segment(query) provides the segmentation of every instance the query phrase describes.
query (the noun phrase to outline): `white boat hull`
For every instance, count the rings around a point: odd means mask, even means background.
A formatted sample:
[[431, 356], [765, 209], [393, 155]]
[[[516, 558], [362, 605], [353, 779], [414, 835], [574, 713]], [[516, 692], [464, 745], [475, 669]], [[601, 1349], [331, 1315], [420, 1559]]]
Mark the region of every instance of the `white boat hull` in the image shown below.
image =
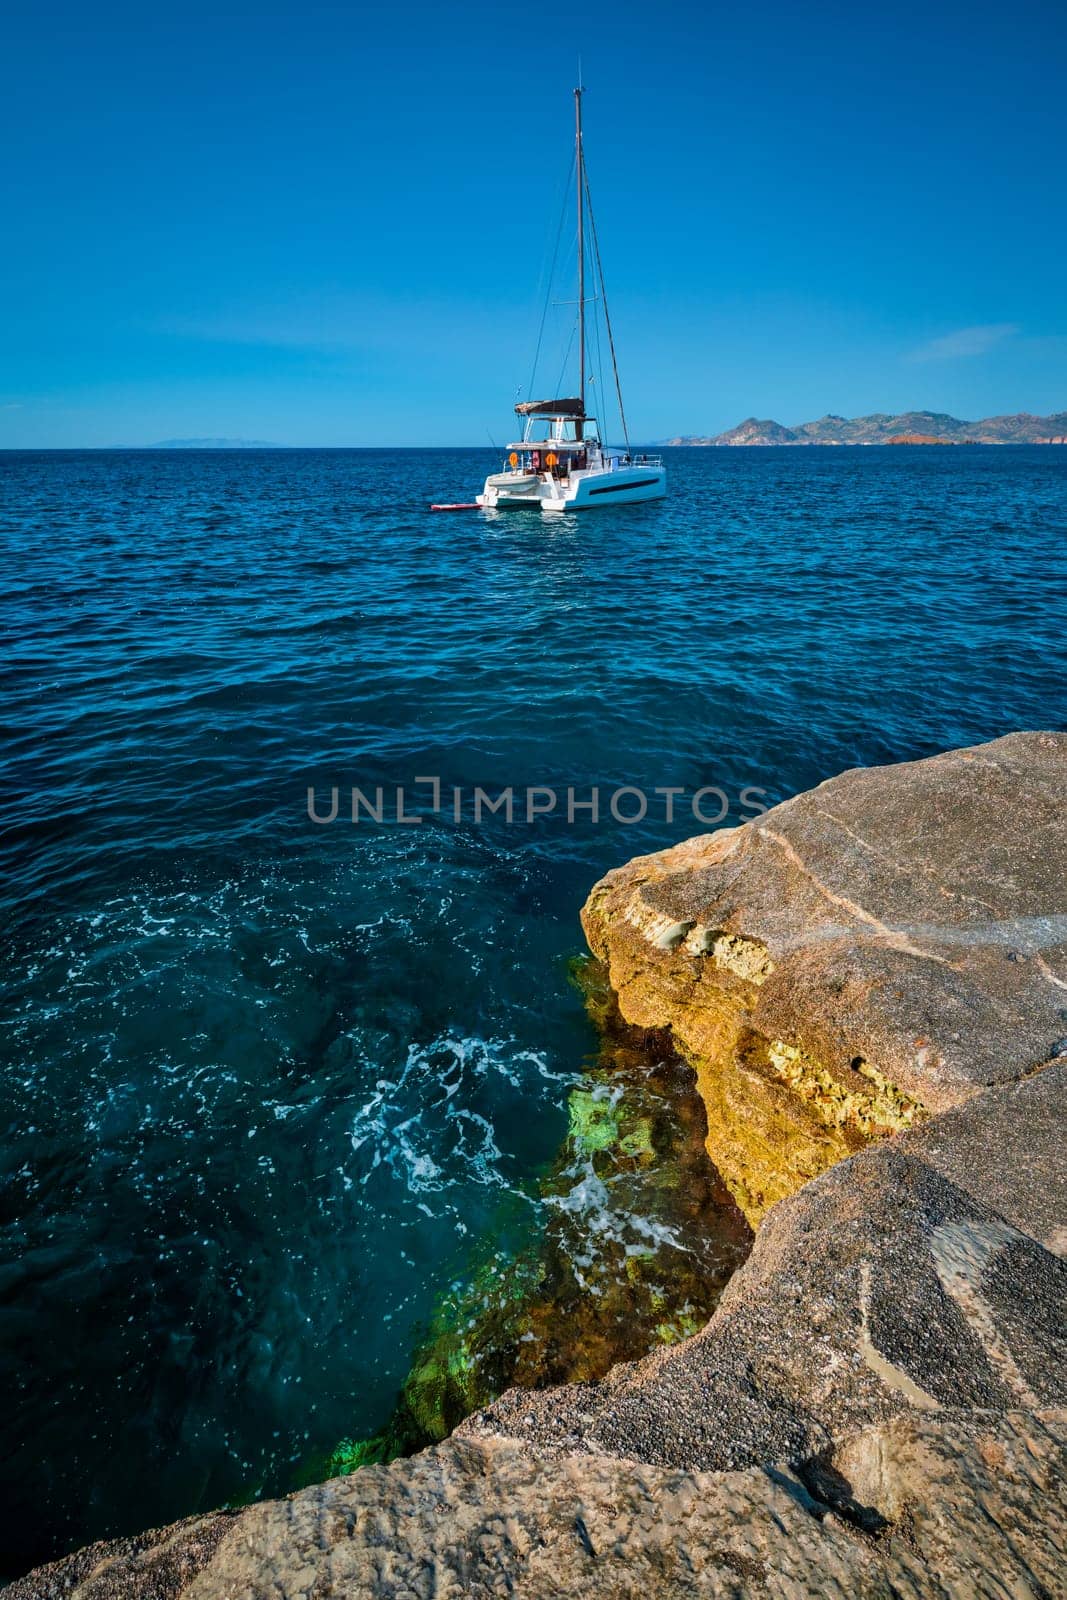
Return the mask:
[[660, 465], [644, 466], [634, 465], [601, 472], [583, 472], [575, 474], [566, 482], [554, 485], [557, 493], [543, 496], [540, 510], [550, 514], [650, 501], [666, 497], [666, 470]]
[[476, 496], [477, 503], [485, 509], [539, 509], [548, 515], [621, 504], [639, 503], [663, 498], [666, 494], [666, 472], [662, 465], [656, 464], [636, 464], [574, 472], [565, 480], [557, 480], [545, 473], [529, 487], [518, 488], [501, 482], [506, 474], [497, 474], [487, 479], [483, 492]]

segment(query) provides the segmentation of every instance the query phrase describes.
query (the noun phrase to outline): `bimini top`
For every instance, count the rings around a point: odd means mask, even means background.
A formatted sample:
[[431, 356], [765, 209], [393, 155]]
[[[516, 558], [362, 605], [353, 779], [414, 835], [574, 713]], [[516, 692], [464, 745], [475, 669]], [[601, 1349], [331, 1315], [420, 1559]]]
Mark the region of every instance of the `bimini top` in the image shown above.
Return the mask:
[[575, 418], [585, 418], [585, 408], [581, 398], [566, 398], [562, 399], [520, 402], [515, 405], [515, 414], [523, 416], [559, 416]]

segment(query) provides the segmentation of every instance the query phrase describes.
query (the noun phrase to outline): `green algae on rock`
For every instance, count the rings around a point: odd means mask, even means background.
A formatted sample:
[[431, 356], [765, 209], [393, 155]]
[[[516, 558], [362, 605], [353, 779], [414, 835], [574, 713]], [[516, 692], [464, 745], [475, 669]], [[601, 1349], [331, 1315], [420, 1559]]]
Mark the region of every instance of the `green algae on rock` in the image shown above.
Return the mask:
[[557, 1158], [539, 1187], [544, 1226], [536, 1246], [512, 1259], [500, 1255], [498, 1238], [512, 1233], [502, 1209], [501, 1227], [473, 1247], [455, 1285], [441, 1296], [385, 1430], [368, 1440], [341, 1442], [328, 1461], [335, 1475], [405, 1454], [446, 1437], [458, 1423], [513, 1385], [531, 1389], [601, 1378], [616, 1362], [636, 1359], [658, 1345], [677, 1343], [705, 1325], [730, 1277], [750, 1249], [751, 1232], [705, 1153], [705, 1113], [691, 1072], [672, 1052], [666, 1035], [630, 1028], [622, 1020], [600, 964], [585, 957], [571, 969], [601, 1036], [599, 1053], [568, 1097], [568, 1131]]

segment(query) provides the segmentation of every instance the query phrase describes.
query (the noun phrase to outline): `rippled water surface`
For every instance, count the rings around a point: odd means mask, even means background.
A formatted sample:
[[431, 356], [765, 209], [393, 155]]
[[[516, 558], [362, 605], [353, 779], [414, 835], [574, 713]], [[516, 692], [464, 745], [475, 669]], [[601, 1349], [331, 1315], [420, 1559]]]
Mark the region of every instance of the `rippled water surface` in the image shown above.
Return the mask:
[[[0, 454], [0, 517], [6, 597], [3, 814], [5, 1027], [0, 1164], [0, 1414], [4, 1568], [11, 1573], [81, 1542], [295, 1482], [316, 1454], [383, 1426], [434, 1307], [458, 1292], [487, 1236], [513, 1252], [544, 1228], [545, 1184], [567, 1128], [567, 1096], [598, 1047], [567, 965], [582, 946], [576, 913], [593, 880], [611, 864], [697, 831], [684, 799], [670, 823], [655, 787], [757, 789], [778, 800], [850, 765], [899, 760], [1062, 718], [1067, 449], [669, 451], [670, 500], [547, 523], [529, 515], [429, 514], [427, 501], [467, 499], [494, 460], [486, 451]], [[648, 791], [644, 821], [486, 818], [395, 823], [310, 823], [305, 791], [409, 784], [438, 775], [445, 791], [548, 785]], [[636, 1252], [642, 1218], [619, 1216], [622, 1256]]]

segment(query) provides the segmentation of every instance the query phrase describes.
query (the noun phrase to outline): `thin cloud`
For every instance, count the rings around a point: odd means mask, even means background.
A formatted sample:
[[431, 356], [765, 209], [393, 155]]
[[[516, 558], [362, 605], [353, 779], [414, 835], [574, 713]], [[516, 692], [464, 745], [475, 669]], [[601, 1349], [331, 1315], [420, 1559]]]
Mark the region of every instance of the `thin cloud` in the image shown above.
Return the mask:
[[425, 334], [412, 325], [413, 315], [424, 314], [440, 332], [435, 347], [449, 329], [467, 345], [473, 312], [445, 301], [427, 299], [402, 304], [376, 295], [354, 296], [326, 293], [314, 296], [299, 296], [286, 306], [267, 305], [234, 311], [224, 308], [209, 316], [171, 316], [154, 325], [156, 331], [202, 343], [239, 345], [325, 355], [373, 355], [425, 344]]
[[910, 354], [908, 360], [918, 362], [964, 358], [983, 355], [1003, 341], [1019, 333], [1021, 327], [1015, 323], [999, 323], [967, 327], [934, 339]]
[[170, 320], [159, 325], [160, 331], [200, 342], [324, 353], [359, 350], [367, 344], [362, 328], [346, 318], [334, 318], [329, 322], [322, 316], [309, 318], [295, 311], [291, 316], [266, 317]]

